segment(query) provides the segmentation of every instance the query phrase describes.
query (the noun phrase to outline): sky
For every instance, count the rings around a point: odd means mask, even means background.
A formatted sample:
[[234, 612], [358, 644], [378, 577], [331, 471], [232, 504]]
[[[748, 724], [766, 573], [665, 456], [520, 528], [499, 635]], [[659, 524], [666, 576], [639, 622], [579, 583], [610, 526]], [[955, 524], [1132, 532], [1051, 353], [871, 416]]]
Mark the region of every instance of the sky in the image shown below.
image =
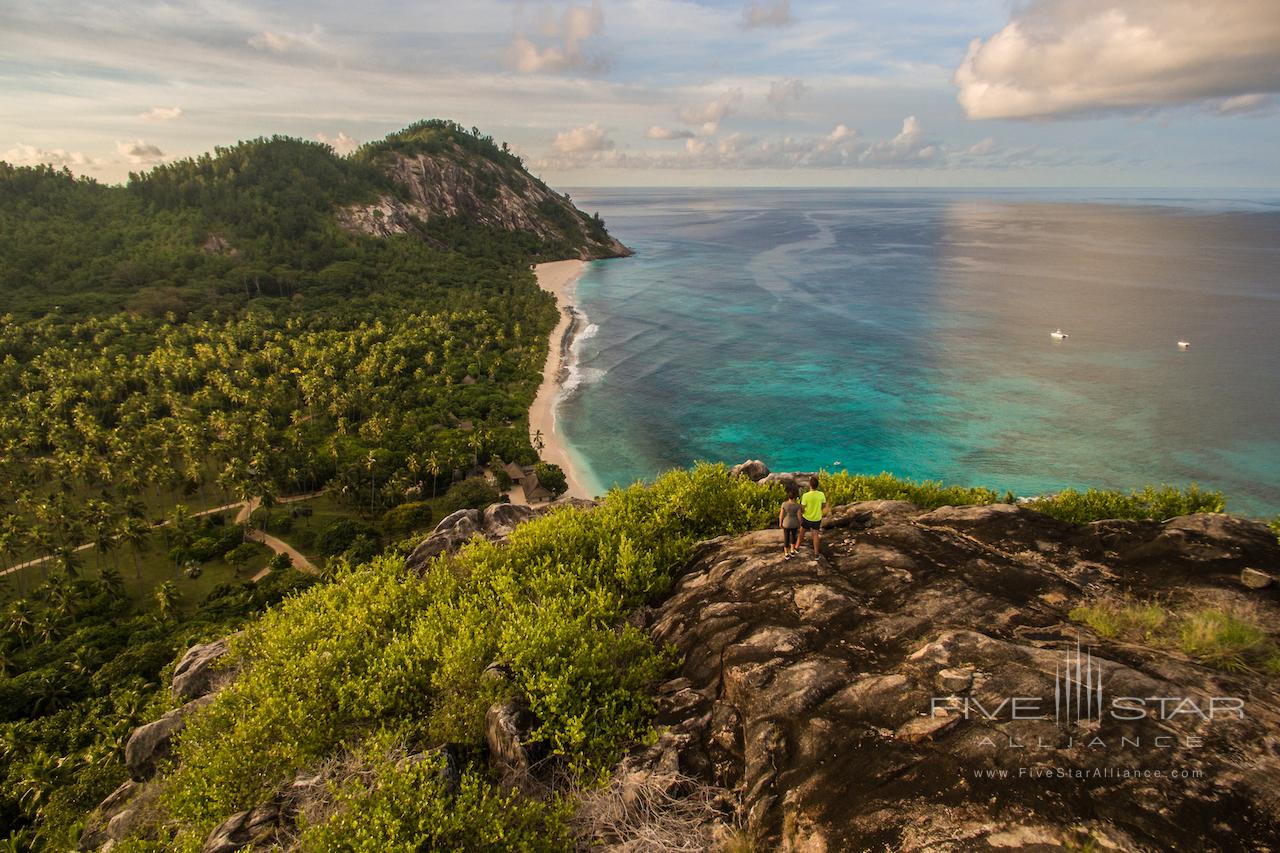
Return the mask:
[[237, 0], [0, 0], [0, 159], [19, 165], [51, 163], [106, 182], [242, 139], [282, 134], [329, 143], [341, 154], [423, 118], [449, 118], [510, 143], [537, 174], [556, 186], [999, 186], [1280, 187], [1280, 0], [654, 0], [338, 2], [307, 0], [250, 3]]

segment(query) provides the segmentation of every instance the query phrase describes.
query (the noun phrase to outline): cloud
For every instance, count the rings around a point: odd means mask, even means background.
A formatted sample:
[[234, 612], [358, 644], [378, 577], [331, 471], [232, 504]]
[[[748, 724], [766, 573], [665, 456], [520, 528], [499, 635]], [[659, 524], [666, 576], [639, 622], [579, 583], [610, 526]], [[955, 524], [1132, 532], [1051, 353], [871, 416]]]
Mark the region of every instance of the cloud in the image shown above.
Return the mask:
[[606, 132], [595, 123], [560, 132], [555, 138], [552, 144], [555, 151], [561, 154], [570, 155], [588, 154], [606, 151], [615, 148], [615, 142], [608, 138]]
[[645, 134], [647, 139], [662, 140], [690, 139], [694, 137], [693, 131], [672, 129], [656, 125], [654, 125], [647, 130]]
[[930, 137], [914, 115], [904, 119], [900, 132], [887, 140], [866, 139], [859, 131], [841, 123], [825, 134], [811, 137], [759, 137], [736, 133], [721, 137], [687, 137], [683, 148], [675, 151], [633, 153], [616, 148], [611, 139], [602, 144], [590, 142], [604, 137], [592, 125], [558, 136], [551, 156], [536, 164], [540, 169], [569, 170], [590, 167], [641, 169], [718, 170], [845, 168], [849, 169], [998, 168], [1053, 162], [1051, 157], [1035, 149], [1001, 150], [992, 138], [964, 147], [948, 146]]
[[164, 159], [165, 155], [161, 149], [140, 139], [116, 143], [116, 153], [129, 163], [135, 165], [153, 165]]
[[784, 112], [789, 101], [798, 101], [808, 91], [808, 87], [800, 79], [786, 79], [779, 81], [775, 81], [771, 83], [769, 91], [766, 96], [766, 100], [779, 112]]
[[141, 115], [142, 118], [151, 121], [170, 121], [175, 120], [183, 116], [184, 112], [181, 107], [173, 106], [175, 107], [154, 107], [147, 112]]
[[246, 42], [251, 46], [262, 51], [280, 54], [284, 54], [319, 47], [320, 27], [313, 27], [309, 33], [282, 32], [270, 30], [264, 30], [250, 37]]
[[340, 131], [336, 137], [330, 137], [322, 132], [315, 134], [315, 139], [320, 142], [328, 145], [333, 148], [336, 153], [342, 156], [349, 154], [357, 149], [362, 144], [358, 141], [350, 137], [344, 132]]
[[1111, 111], [1127, 111], [1280, 91], [1280, 3], [1275, 0], [1228, 0], [1212, 3], [1199, 0], [1034, 0], [1017, 7], [1009, 24], [986, 40], [974, 40], [953, 78], [959, 88], [958, 99], [970, 118], [1036, 118]]
[[1260, 111], [1270, 106], [1272, 102], [1270, 96], [1262, 93], [1252, 93], [1228, 98], [1216, 104], [1212, 111], [1219, 115], [1235, 115]]
[[526, 73], [558, 73], [577, 71], [593, 74], [607, 70], [609, 62], [601, 56], [588, 54], [584, 49], [584, 43], [602, 32], [604, 21], [600, 0], [593, 0], [590, 6], [569, 3], [560, 16], [556, 17], [549, 9], [544, 8], [537, 28], [542, 47], [518, 26], [512, 45], [512, 61], [517, 70]]
[[790, 0], [775, 0], [763, 2], [752, 0], [744, 8], [742, 26], [747, 29], [763, 27], [783, 27], [791, 24], [795, 21], [790, 12]]
[[714, 134], [723, 120], [735, 111], [742, 100], [743, 94], [739, 87], [727, 91], [711, 101], [698, 105], [681, 108], [678, 112], [679, 119], [687, 124], [699, 125], [702, 133], [706, 135]]
[[16, 166], [50, 165], [59, 168], [93, 169], [104, 165], [102, 160], [90, 157], [78, 151], [67, 151], [63, 149], [45, 149], [20, 142], [0, 155], [0, 159]]

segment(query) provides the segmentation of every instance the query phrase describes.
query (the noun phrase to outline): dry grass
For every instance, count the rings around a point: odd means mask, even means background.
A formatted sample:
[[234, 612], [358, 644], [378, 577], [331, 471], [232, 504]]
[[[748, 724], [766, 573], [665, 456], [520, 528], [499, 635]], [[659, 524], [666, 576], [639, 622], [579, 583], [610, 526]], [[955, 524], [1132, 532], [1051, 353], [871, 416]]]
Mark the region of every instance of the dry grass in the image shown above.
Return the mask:
[[726, 853], [744, 853], [753, 849], [745, 835], [732, 825], [733, 797], [729, 791], [679, 774], [634, 772], [625, 775], [615, 774], [605, 786], [577, 790], [571, 797], [577, 804], [569, 825], [578, 850], [617, 853], [693, 853], [697, 851], [717, 850]]

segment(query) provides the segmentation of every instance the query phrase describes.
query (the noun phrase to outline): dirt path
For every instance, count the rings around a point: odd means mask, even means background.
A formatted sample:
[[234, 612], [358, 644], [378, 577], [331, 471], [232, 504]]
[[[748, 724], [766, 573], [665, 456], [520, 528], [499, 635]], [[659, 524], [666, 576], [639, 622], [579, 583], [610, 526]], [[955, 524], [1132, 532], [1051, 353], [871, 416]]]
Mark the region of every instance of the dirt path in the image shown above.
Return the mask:
[[[300, 570], [315, 573], [317, 568], [299, 552], [280, 539], [261, 532], [252, 530], [247, 533], [247, 538], [263, 544], [277, 554], [283, 553], [289, 556], [294, 567]], [[261, 506], [261, 497], [256, 497], [249, 500], [225, 505], [191, 513], [192, 518], [205, 516], [236, 509], [234, 524], [246, 524], [254, 511]], [[0, 577], [49, 561], [54, 558], [46, 556], [27, 561], [0, 571]], [[291, 503], [310, 499], [320, 495], [324, 492], [315, 492], [306, 494], [291, 496], [278, 499], [277, 504]], [[78, 553], [95, 547], [93, 543], [86, 543], [73, 549]], [[152, 526], [156, 529], [167, 525], [169, 521], [164, 521]], [[265, 575], [265, 571], [253, 576], [255, 582]]]

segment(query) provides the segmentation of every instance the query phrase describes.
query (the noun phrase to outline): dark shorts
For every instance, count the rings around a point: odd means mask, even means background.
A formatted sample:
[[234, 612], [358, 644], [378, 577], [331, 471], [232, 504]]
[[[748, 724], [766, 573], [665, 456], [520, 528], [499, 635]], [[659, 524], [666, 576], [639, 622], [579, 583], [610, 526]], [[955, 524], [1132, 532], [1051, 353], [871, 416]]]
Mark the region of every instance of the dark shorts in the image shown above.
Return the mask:
[[783, 528], [784, 536], [784, 546], [790, 546], [795, 545], [799, 539], [800, 528]]
[[813, 530], [817, 531], [821, 529], [821, 520], [816, 521], [812, 521], [802, 518], [801, 522], [804, 530]]

